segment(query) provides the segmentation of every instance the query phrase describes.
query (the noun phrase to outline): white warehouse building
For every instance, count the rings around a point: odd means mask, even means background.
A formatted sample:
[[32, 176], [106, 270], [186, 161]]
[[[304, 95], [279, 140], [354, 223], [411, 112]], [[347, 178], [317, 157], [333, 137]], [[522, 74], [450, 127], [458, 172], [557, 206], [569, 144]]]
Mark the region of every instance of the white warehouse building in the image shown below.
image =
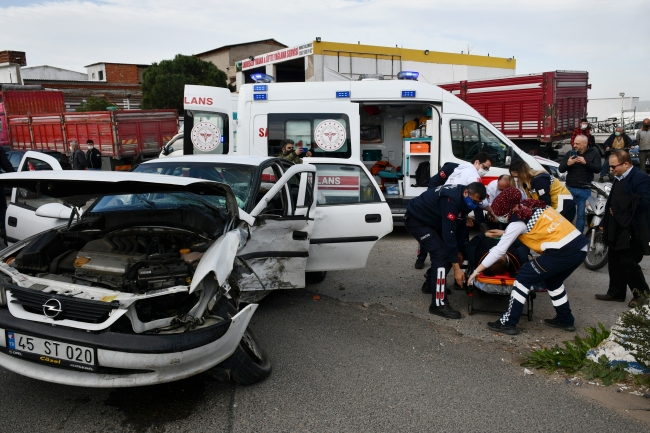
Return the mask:
[[516, 59], [508, 58], [439, 52], [425, 49], [413, 49], [320, 41], [318, 37], [317, 40], [267, 53], [254, 55], [236, 62], [237, 78], [237, 90], [242, 84], [254, 82], [249, 75], [256, 73], [265, 73], [276, 78], [276, 82], [299, 82], [357, 80], [361, 74], [374, 74], [381, 75], [386, 79], [395, 79], [399, 70], [419, 71], [419, 79], [433, 84], [511, 76], [516, 74]]

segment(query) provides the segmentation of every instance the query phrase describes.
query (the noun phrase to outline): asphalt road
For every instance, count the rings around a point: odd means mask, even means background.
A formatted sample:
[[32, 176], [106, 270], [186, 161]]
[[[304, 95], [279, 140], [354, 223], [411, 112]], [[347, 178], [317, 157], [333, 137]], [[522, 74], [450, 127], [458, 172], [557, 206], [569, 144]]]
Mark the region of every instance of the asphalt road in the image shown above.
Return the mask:
[[[40, 382], [0, 369], [0, 423], [5, 431], [23, 432], [186, 431], [242, 432], [309, 431], [346, 431], [363, 432], [396, 431], [499, 432], [505, 431], [600, 432], [613, 431], [648, 432], [650, 425], [581, 395], [575, 385], [567, 385], [561, 375], [524, 374], [519, 355], [534, 346], [547, 345], [573, 336], [544, 327], [539, 320], [553, 315], [549, 298], [543, 293], [535, 305], [535, 321], [522, 323], [522, 334], [511, 338], [487, 331], [485, 323], [497, 316], [466, 314], [466, 294], [455, 291], [451, 302], [463, 312], [464, 318], [455, 322], [428, 315], [429, 297], [420, 293], [423, 272], [413, 269], [415, 242], [400, 228], [376, 246], [364, 271], [330, 273], [323, 283], [309, 286], [306, 290], [278, 292], [263, 300], [252, 322], [272, 361], [274, 371], [266, 381], [246, 388], [222, 382], [207, 374], [170, 384], [132, 389], [100, 390], [62, 386]], [[602, 292], [608, 280], [605, 270], [593, 273], [581, 267], [568, 281], [567, 289], [579, 326], [591, 326], [600, 321], [609, 326], [625, 305], [593, 301], [593, 293]], [[625, 409], [650, 409], [649, 400], [637, 397]], [[495, 307], [505, 305], [501, 299]]]

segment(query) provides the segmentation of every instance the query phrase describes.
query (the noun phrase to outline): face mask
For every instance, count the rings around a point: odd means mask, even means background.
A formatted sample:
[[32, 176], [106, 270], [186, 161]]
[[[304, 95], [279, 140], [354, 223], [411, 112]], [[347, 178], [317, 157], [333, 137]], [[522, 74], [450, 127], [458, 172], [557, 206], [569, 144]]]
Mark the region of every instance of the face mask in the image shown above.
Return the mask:
[[468, 196], [466, 197], [464, 197], [465, 205], [469, 212], [477, 208], [478, 205]]
[[585, 123], [581, 124], [581, 129], [585, 130], [587, 128], [588, 124], [583, 124]]
[[478, 170], [478, 173], [480, 177], [481, 177], [485, 176], [488, 172], [488, 170], [486, 170], [482, 168]]
[[91, 150], [95, 147], [92, 145], [88, 145], [88, 149]]
[[650, 128], [650, 124], [643, 124], [643, 126], [645, 129], [649, 129]]
[[622, 134], [620, 132], [616, 131], [615, 134], [615, 136], [619, 136]]
[[508, 217], [506, 216], [496, 216], [498, 222], [505, 224], [508, 224]]

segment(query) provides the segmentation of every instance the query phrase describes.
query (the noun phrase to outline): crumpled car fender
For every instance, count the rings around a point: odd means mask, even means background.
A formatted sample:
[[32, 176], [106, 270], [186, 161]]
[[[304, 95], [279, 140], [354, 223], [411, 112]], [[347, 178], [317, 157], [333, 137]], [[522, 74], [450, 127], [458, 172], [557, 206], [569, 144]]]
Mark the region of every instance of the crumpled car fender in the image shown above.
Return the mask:
[[225, 234], [211, 245], [201, 259], [197, 267], [192, 280], [189, 293], [193, 293], [197, 287], [209, 273], [213, 272], [220, 287], [226, 282], [233, 268], [234, 261], [240, 244], [240, 230], [234, 229]]

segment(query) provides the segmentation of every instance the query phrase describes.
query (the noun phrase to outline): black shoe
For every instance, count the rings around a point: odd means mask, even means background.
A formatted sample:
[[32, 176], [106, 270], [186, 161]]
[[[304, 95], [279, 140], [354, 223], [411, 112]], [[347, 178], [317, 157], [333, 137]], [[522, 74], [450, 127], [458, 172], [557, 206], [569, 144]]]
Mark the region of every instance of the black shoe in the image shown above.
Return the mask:
[[422, 293], [427, 294], [431, 294], [432, 292], [431, 286], [430, 285], [428, 281], [425, 281], [423, 284], [421, 289]]
[[441, 306], [430, 305], [429, 309], [429, 313], [440, 316], [444, 318], [451, 319], [460, 319], [462, 316], [460, 312], [453, 309], [449, 304], [445, 304]]
[[563, 324], [557, 317], [552, 318], [554, 319], [544, 319], [544, 322], [547, 326], [555, 328], [561, 329], [568, 332], [574, 332], [576, 329], [574, 325]]
[[512, 325], [508, 326], [504, 325], [499, 321], [501, 320], [498, 320], [494, 322], [488, 322], [487, 325], [490, 330], [503, 333], [509, 335], [514, 335], [518, 334], [518, 330], [516, 329], [516, 325]]
[[425, 261], [423, 260], [417, 259], [415, 263], [415, 269], [423, 269], [425, 264]]

